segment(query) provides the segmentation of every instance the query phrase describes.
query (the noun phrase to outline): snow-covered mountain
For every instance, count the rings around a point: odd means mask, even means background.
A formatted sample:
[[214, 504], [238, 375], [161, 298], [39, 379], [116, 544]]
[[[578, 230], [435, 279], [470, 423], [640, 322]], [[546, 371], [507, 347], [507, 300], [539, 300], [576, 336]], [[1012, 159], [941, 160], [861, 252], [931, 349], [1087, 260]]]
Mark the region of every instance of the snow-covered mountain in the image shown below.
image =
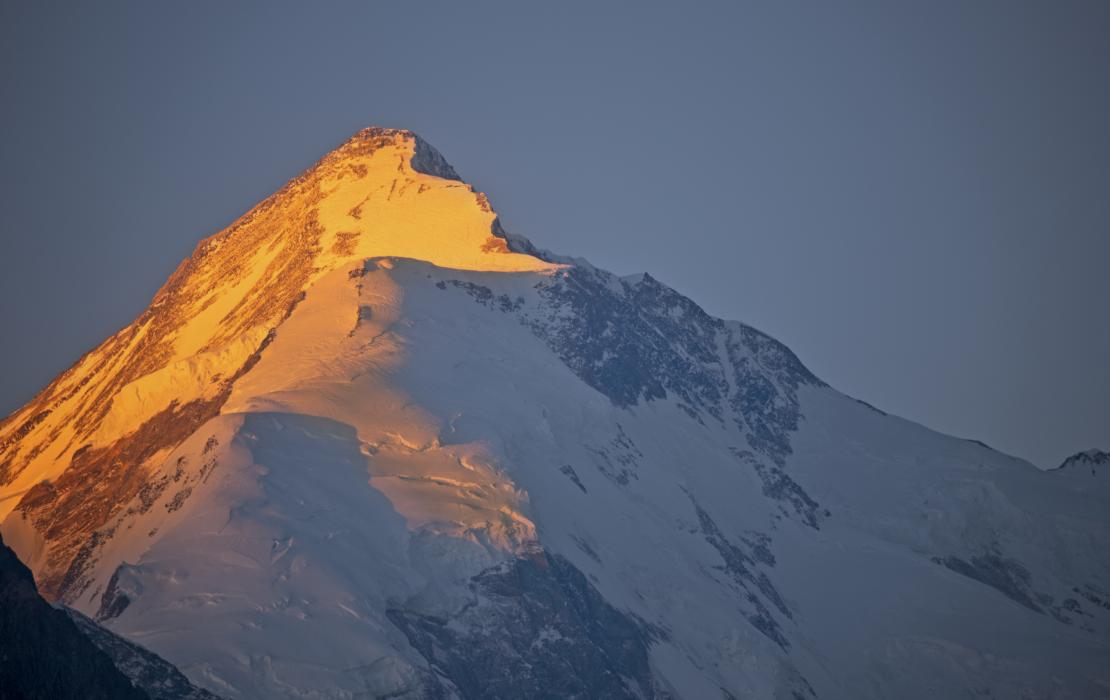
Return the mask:
[[409, 131], [364, 129], [224, 231], [200, 243], [139, 318], [88, 354], [0, 426], [0, 513], [4, 538], [32, 569], [41, 590], [173, 662], [195, 683], [227, 698], [671, 697], [675, 698], [1110, 697], [1110, 493], [1073, 469], [1045, 472], [974, 442], [951, 438], [883, 413], [822, 383], [784, 345], [742, 323], [717, 319], [647, 274], [620, 278], [578, 259], [555, 256], [503, 231], [486, 197], [465, 184], [439, 154]]

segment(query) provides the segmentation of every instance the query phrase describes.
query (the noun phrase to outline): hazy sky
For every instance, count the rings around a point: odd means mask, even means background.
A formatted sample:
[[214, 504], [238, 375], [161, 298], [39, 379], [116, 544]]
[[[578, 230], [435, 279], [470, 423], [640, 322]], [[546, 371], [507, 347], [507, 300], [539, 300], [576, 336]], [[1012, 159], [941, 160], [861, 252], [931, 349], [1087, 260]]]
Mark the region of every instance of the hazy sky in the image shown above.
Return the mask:
[[727, 3], [260, 3], [4, 2], [0, 2], [0, 414], [12, 411], [84, 352], [133, 318], [198, 239], [222, 228], [359, 128], [370, 124], [412, 128], [439, 148], [467, 180], [488, 193], [508, 227], [555, 251], [578, 255], [621, 274], [647, 270], [717, 315], [746, 321], [786, 342], [824, 380], [883, 409], [1049, 466], [1081, 448], [1110, 446], [1110, 3], [1021, 2]]

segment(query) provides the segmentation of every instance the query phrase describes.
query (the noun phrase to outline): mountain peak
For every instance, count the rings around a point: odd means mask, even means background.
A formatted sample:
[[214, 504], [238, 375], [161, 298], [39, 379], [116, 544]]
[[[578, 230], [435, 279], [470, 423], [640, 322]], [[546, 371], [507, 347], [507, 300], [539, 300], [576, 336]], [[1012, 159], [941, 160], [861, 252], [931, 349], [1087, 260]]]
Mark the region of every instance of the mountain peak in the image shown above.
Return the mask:
[[319, 262], [330, 269], [337, 260], [385, 256], [413, 258], [450, 268], [489, 271], [531, 271], [553, 268], [549, 262], [511, 250], [486, 195], [463, 182], [455, 170], [434, 147], [410, 130], [369, 126], [356, 133], [278, 194], [286, 197], [296, 191], [307, 200], [321, 229]]
[[[232, 380], [264, 346], [266, 339], [318, 281], [338, 269], [351, 270], [369, 258], [410, 258], [449, 269], [494, 272], [547, 272], [563, 267], [511, 246], [486, 195], [465, 184], [440, 153], [410, 130], [371, 127], [361, 130], [222, 231], [200, 242], [191, 256], [182, 262], [140, 317], [83, 358], [30, 403], [0, 424], [0, 483], [19, 494], [58, 475], [82, 445], [102, 446], [151, 419], [174, 399], [185, 405], [184, 395], [197, 396], [201, 413], [217, 410]], [[0, 499], [0, 519], [17, 506], [18, 498]], [[35, 442], [41, 438], [54, 452]], [[20, 440], [33, 432], [35, 440]], [[129, 386], [126, 396], [116, 395]]]
[[462, 181], [462, 179], [441, 153], [412, 130], [385, 127], [370, 126], [359, 130], [332, 154], [346, 157], [355, 154], [359, 154], [389, 146], [412, 152], [410, 166], [414, 171], [450, 180]]
[[1078, 452], [1067, 458], [1057, 469], [1064, 469], [1083, 466], [1089, 468], [1093, 473], [1096, 467], [1100, 467], [1106, 465], [1110, 465], [1110, 453], [1094, 448], [1084, 451]]

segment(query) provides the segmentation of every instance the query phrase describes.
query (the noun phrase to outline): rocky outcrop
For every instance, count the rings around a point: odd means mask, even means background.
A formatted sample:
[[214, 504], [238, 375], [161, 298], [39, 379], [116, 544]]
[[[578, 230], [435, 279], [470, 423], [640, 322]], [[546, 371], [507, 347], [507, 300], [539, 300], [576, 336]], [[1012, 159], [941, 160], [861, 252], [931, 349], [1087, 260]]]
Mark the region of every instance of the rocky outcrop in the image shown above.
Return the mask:
[[80, 631], [111, 659], [116, 667], [153, 700], [219, 700], [218, 696], [195, 686], [174, 666], [149, 650], [126, 640], [74, 610], [66, 608], [66, 612]]
[[0, 539], [0, 698], [35, 700], [144, 700], [149, 697], [113, 664], [112, 659], [83, 634], [64, 611], [53, 608], [39, 596], [30, 572]]
[[1069, 457], [1055, 469], [1061, 470], [1076, 471], [1084, 469], [1095, 475], [1099, 469], [1110, 469], [1110, 454], [1101, 450], [1095, 449], [1091, 449], [1085, 451], [1079, 452]]
[[670, 696], [656, 682], [648, 662], [648, 647], [657, 632], [611, 606], [573, 565], [560, 556], [537, 552], [482, 573], [471, 581], [472, 602], [447, 618], [401, 609], [390, 610], [390, 619], [407, 635], [409, 642], [466, 698], [510, 699], [617, 698], [664, 698]]

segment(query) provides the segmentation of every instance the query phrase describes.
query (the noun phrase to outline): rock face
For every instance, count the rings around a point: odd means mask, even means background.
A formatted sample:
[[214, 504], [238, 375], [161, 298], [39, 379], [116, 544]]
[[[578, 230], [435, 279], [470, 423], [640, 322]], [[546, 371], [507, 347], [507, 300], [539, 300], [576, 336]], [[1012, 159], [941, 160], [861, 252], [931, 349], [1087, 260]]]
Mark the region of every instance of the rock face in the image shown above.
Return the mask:
[[0, 540], [0, 668], [0, 697], [50, 700], [67, 698], [146, 699], [147, 695], [136, 687], [77, 627], [64, 612], [53, 608], [38, 595], [30, 572]]
[[1105, 452], [1097, 449], [1090, 449], [1090, 450], [1079, 452], [1066, 459], [1058, 468], [1071, 470], [1086, 469], [1090, 471], [1092, 475], [1097, 474], [1097, 470], [1110, 468], [1110, 453]]
[[192, 685], [185, 676], [171, 664], [143, 647], [127, 641], [74, 610], [66, 608], [66, 612], [76, 625], [78, 630], [93, 642], [134, 685], [141, 690], [152, 700], [220, 700], [218, 696]]
[[220, 700], [217, 696], [194, 686], [171, 664], [143, 647], [126, 641], [72, 609], [52, 607], [38, 595], [31, 573], [0, 538], [0, 688], [0, 698], [51, 700], [65, 698], [148, 698], [152, 700]]
[[401, 610], [389, 610], [390, 619], [405, 633], [411, 645], [452, 681], [450, 689], [466, 697], [495, 698], [572, 698], [576, 697], [637, 698], [662, 695], [655, 683], [647, 656], [653, 632], [644, 624], [611, 607], [586, 580], [582, 573], [561, 557], [539, 553], [532, 557], [522, 557], [483, 572], [471, 580], [474, 602], [444, 618]]
[[845, 397], [818, 379], [782, 344], [743, 323], [719, 320], [648, 274], [621, 278], [581, 261], [553, 255], [502, 229], [486, 197], [470, 188], [435, 150], [410, 132], [367, 128], [195, 251], [137, 320], [89, 353], [0, 426], [0, 527], [45, 594], [175, 664], [192, 682], [226, 698], [368, 697], [423, 698], [595, 697], [688, 698], [1106, 697], [1110, 635], [1110, 494], [1086, 467], [1045, 472], [972, 442], [943, 436]]

